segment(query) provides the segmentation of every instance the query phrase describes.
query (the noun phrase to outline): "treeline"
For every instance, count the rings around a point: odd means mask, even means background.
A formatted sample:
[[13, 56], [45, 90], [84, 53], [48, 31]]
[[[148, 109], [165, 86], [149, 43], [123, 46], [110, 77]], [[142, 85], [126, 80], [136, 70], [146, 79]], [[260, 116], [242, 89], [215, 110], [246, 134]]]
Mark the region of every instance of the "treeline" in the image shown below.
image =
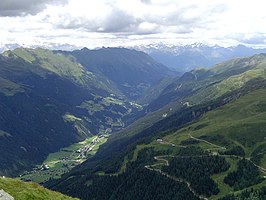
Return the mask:
[[245, 159], [241, 159], [237, 164], [237, 170], [229, 173], [224, 179], [224, 183], [228, 184], [229, 186], [234, 188], [234, 190], [240, 190], [250, 186], [256, 184], [260, 183], [263, 179], [260, 177], [260, 173], [258, 168], [253, 164], [249, 161]]
[[197, 144], [200, 142], [197, 140], [193, 139], [189, 138], [189, 139], [181, 141], [180, 144], [183, 145], [192, 145]]
[[204, 135], [198, 138], [201, 139], [206, 140], [212, 143], [222, 146], [226, 147], [230, 147], [231, 145], [231, 141], [228, 140], [225, 136], [217, 134], [213, 135]]
[[[196, 200], [198, 199], [189, 189], [186, 184], [174, 181], [162, 175], [157, 172], [151, 171], [145, 168], [145, 164], [150, 163], [154, 161], [153, 157], [156, 152], [151, 149], [145, 149], [140, 151], [137, 160], [134, 162], [127, 164], [126, 171], [125, 173], [117, 175], [88, 175], [81, 178], [80, 183], [76, 184], [69, 184], [70, 187], [64, 188], [60, 191], [66, 193], [72, 196], [78, 197], [82, 199], [105, 200], [162, 200], [160, 199], [169, 200], [180, 200], [187, 199]], [[71, 183], [71, 177], [68, 181]]]
[[261, 144], [263, 145], [260, 145], [257, 147], [255, 149], [252, 153], [251, 156], [251, 160], [257, 164], [260, 165], [261, 163], [261, 161], [264, 155], [264, 153], [266, 150], [266, 144]]
[[190, 183], [192, 188], [199, 194], [204, 195], [208, 197], [212, 195], [215, 195], [219, 193], [219, 189], [217, 183], [213, 181], [210, 177], [213, 174], [223, 172], [229, 169], [229, 165], [224, 158], [217, 156], [204, 156], [200, 157], [187, 157], [189, 158], [181, 157], [176, 157], [171, 161], [169, 166], [166, 166], [162, 169], [169, 174], [178, 178], [182, 178]]
[[235, 146], [230, 149], [223, 152], [225, 153], [223, 154], [228, 155], [234, 155], [244, 157], [245, 156], [245, 152], [243, 148], [239, 146]]
[[235, 195], [234, 194], [226, 195], [226, 196], [219, 199], [220, 200], [261, 200], [266, 199], [266, 188], [265, 186], [259, 189], [253, 189], [253, 188], [245, 190], [242, 192]]
[[185, 148], [180, 148], [176, 153], [177, 155], [184, 156], [193, 156], [208, 155], [208, 152], [204, 151], [202, 148], [195, 146], [189, 146]]

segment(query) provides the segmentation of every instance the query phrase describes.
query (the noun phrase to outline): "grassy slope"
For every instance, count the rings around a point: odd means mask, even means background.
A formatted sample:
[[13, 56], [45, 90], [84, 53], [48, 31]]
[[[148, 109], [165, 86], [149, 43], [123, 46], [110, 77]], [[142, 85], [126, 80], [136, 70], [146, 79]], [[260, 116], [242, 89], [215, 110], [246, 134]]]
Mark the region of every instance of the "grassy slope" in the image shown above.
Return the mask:
[[[132, 153], [133, 157], [129, 160], [127, 155], [124, 159], [123, 165], [120, 169], [119, 173], [125, 171], [125, 164], [136, 159], [141, 149], [152, 147], [157, 152], [169, 150], [171, 155], [175, 155], [175, 152], [184, 147], [180, 142], [189, 139], [189, 134], [197, 138], [204, 136], [207, 136], [206, 140], [211, 142], [217, 145], [224, 146], [228, 149], [236, 145], [240, 145], [245, 151], [246, 157], [250, 157], [252, 152], [260, 145], [266, 144], [266, 135], [265, 131], [266, 125], [266, 89], [259, 89], [248, 94], [222, 107], [207, 113], [198, 120], [185, 126], [177, 131], [169, 134], [163, 137], [163, 141], [168, 142], [162, 145], [154, 140], [150, 143], [137, 145]], [[230, 163], [230, 168], [225, 172], [211, 176], [218, 184], [220, 191], [217, 195], [211, 197], [210, 199], [217, 199], [229, 193], [234, 192], [233, 188], [231, 188], [223, 182], [224, 177], [230, 172], [235, 171], [237, 162], [240, 158], [226, 158], [226, 162]], [[200, 142], [193, 145], [206, 150], [217, 151], [217, 148], [204, 142]], [[266, 185], [266, 180], [257, 185], [249, 187], [258, 188]], [[265, 167], [266, 165], [264, 157], [259, 165]], [[217, 136], [223, 136], [216, 141], [211, 141]], [[171, 143], [175, 144], [175, 147], [171, 147]]]
[[51, 200], [68, 200], [75, 199], [77, 198], [72, 198], [64, 195], [60, 193], [49, 190], [35, 183], [26, 183], [22, 181], [8, 178], [0, 178], [0, 189], [2, 189], [6, 192], [10, 194], [12, 196], [17, 200], [44, 200], [42, 199]]
[[62, 76], [77, 77], [77, 78], [82, 76], [85, 72], [82, 66], [74, 61], [75, 60], [58, 53], [56, 54], [51, 51], [39, 48], [35, 49], [30, 49], [20, 48], [14, 50], [13, 53], [17, 56], [32, 64], [37, 63], [42, 67], [57, 74]]
[[5, 79], [1, 77], [0, 78], [0, 93], [2, 93], [7, 96], [12, 96], [17, 93], [22, 92], [24, 92], [24, 88], [19, 85], [9, 80]]
[[158, 83], [151, 87], [146, 90], [145, 93], [136, 101], [139, 102], [141, 104], [148, 104], [152, 101], [157, 98], [166, 87], [173, 82], [174, 79], [177, 79], [173, 77], [166, 77], [159, 81]]
[[249, 81], [255, 78], [261, 77], [265, 78], [266, 60], [266, 54], [260, 54], [248, 58], [236, 59], [231, 60], [214, 66], [214, 67], [207, 69], [198, 68], [186, 73], [181, 77], [177, 79], [167, 86], [158, 98], [151, 103], [148, 108], [150, 110], [158, 109], [172, 102], [180, 102], [183, 104], [187, 102], [191, 105], [195, 105], [216, 99], [225, 94], [233, 91], [242, 87]]
[[176, 84], [179, 86], [182, 84], [181, 88], [177, 89], [175, 84], [173, 85], [169, 85], [171, 92], [178, 93], [178, 90], [186, 91], [191, 89], [193, 91], [187, 94], [183, 94], [179, 96], [173, 101], [156, 111], [151, 113], [140, 119], [131, 125], [126, 129], [116, 136], [116, 137], [132, 135], [150, 126], [157, 121], [162, 120], [162, 115], [166, 113], [170, 115], [183, 106], [185, 102], [189, 102], [189, 106], [209, 102], [207, 101], [212, 101], [226, 94], [242, 87], [248, 82], [256, 78], [265, 78], [266, 76], [265, 72], [266, 68], [266, 57], [263, 53], [263, 55], [258, 55], [248, 58], [231, 60], [215, 66], [209, 69], [196, 69], [191, 72], [199, 79], [195, 80], [190, 79], [186, 80], [181, 80], [182, 76]]
[[265, 139], [266, 135], [265, 131], [266, 125], [266, 89], [260, 89], [245, 96], [223, 107], [210, 112], [203, 116], [201, 119], [194, 123], [181, 129], [173, 135], [169, 135], [165, 138], [176, 143], [180, 143], [179, 136], [189, 134], [193, 135], [194, 137], [220, 135], [224, 136], [226, 141], [238, 145], [240, 145], [244, 148], [247, 155], [250, 156], [251, 152], [259, 145], [266, 143]]
[[[266, 103], [266, 89], [260, 89], [249, 94], [216, 110], [211, 111], [195, 122], [188, 125], [174, 133], [164, 137], [163, 140], [174, 143], [178, 146], [180, 142], [189, 138], [189, 134], [198, 138], [202, 136], [206, 136], [210, 137], [221, 135], [225, 137], [219, 141], [213, 142], [218, 145], [222, 145], [224, 139], [228, 144], [227, 148], [236, 145], [240, 145], [244, 148], [247, 157], [250, 157], [251, 153], [255, 150], [258, 145], [266, 144], [265, 136], [266, 137], [265, 131], [266, 125], [266, 111], [265, 107]], [[230, 169], [226, 172], [212, 176], [212, 177], [218, 184], [221, 191], [218, 195], [212, 197], [211, 199], [216, 199], [234, 191], [229, 186], [223, 183], [223, 178], [230, 172], [235, 170], [237, 159], [233, 158], [227, 158], [227, 160], [231, 165]], [[212, 148], [212, 146], [201, 142], [195, 145], [206, 150]], [[256, 187], [266, 185], [266, 181], [255, 186]], [[265, 166], [264, 160], [262, 160], [261, 166]]]
[[[179, 79], [178, 86], [182, 83], [181, 92], [182, 95], [177, 97], [175, 100], [154, 112], [151, 112], [133, 123], [118, 133], [111, 136], [109, 141], [106, 144], [112, 147], [117, 144], [114, 144], [121, 139], [126, 139], [130, 140], [130, 137], [133, 137], [144, 130], [150, 127], [155, 123], [163, 119], [163, 115], [166, 114], [169, 116], [180, 110], [184, 106], [184, 102], [188, 102], [190, 103], [188, 107], [194, 106], [198, 104], [214, 101], [220, 97], [242, 87], [250, 81], [260, 77], [263, 79], [265, 78], [266, 59], [266, 55], [258, 55], [248, 58], [231, 60], [215, 66], [210, 69], [197, 69], [192, 71], [193, 77], [191, 74], [185, 75]], [[178, 93], [180, 88], [176, 90], [176, 85], [170, 85], [168, 89], [173, 89], [175, 93]], [[192, 92], [183, 94], [183, 90], [187, 90], [186, 88], [194, 90]], [[239, 145], [242, 144], [235, 140], [234, 142]], [[224, 126], [228, 126], [228, 124], [224, 124]]]
[[[250, 81], [259, 78], [266, 78], [266, 55], [262, 54], [263, 55], [258, 55], [248, 58], [231, 60], [215, 66], [209, 69], [195, 69], [189, 74], [183, 76], [175, 81], [166, 88], [159, 97], [158, 101], [152, 102], [151, 105], [154, 103], [156, 104], [167, 99], [168, 103], [153, 112], [149, 113], [142, 118], [136, 121], [125, 130], [115, 136], [117, 138], [130, 136], [147, 128], [156, 122], [162, 119], [163, 114], [168, 114], [168, 116], [186, 105], [192, 106], [212, 101], [222, 96], [240, 88]], [[152, 109], [150, 106], [146, 109]], [[172, 101], [168, 100], [173, 97]]]
[[19, 48], [12, 51], [8, 51], [3, 53], [4, 56], [8, 56], [13, 55], [16, 57], [20, 58], [36, 67], [40, 67], [49, 72], [54, 73], [62, 77], [69, 79], [75, 83], [87, 88], [95, 88], [106, 91], [115, 93], [119, 94], [116, 88], [106, 80], [106, 77], [101, 77], [98, 73], [97, 75], [85, 69], [81, 64], [77, 62], [75, 58], [71, 56], [67, 56], [61, 53], [48, 50], [40, 48], [33, 49], [23, 48]]
[[[2, 144], [0, 146], [4, 153], [0, 158], [0, 169], [1, 174], [11, 176], [16, 175], [10, 170], [22, 169], [21, 164], [24, 167], [31, 167], [28, 163], [20, 162], [20, 159], [27, 159], [27, 162], [37, 161], [41, 163], [48, 153], [58, 151], [60, 147], [68, 146], [70, 143], [80, 141], [93, 134], [119, 129], [124, 126], [124, 116], [139, 109], [136, 105], [116, 95], [111, 85], [105, 77], [101, 77], [88, 71], [71, 56], [66, 56], [61, 53], [42, 49], [30, 49], [20, 48], [13, 51], [8, 51], [0, 55], [0, 100], [1, 98], [0, 109], [0, 135]], [[10, 164], [11, 162], [17, 163], [20, 165]], [[63, 138], [58, 134], [64, 134]], [[13, 138], [3, 137], [4, 135]], [[33, 156], [24, 155], [26, 153]], [[108, 93], [112, 90], [112, 94]], [[4, 134], [4, 131], [9, 134]]]
[[[133, 153], [133, 159], [131, 159], [127, 156], [123, 158], [123, 164], [118, 173], [125, 171], [125, 165], [129, 160], [134, 160], [137, 156], [139, 150], [148, 147], [154, 147], [157, 151], [170, 149], [171, 154], [175, 152], [181, 147], [180, 142], [189, 138], [189, 134], [192, 134], [194, 137], [207, 136], [206, 141], [210, 138], [214, 140], [217, 135], [223, 135], [222, 140], [211, 141], [218, 145], [226, 145], [227, 148], [237, 145], [243, 146], [248, 157], [254, 151], [257, 145], [264, 144], [264, 129], [266, 116], [263, 108], [266, 103], [266, 89], [261, 89], [242, 97], [221, 108], [209, 112], [197, 121], [186, 126], [176, 132], [169, 134], [162, 139], [168, 142], [175, 143], [175, 148], [168, 144], [159, 144], [155, 141], [147, 145], [143, 144], [138, 145]], [[191, 73], [189, 78], [183, 81], [180, 94], [183, 94], [169, 104], [154, 113], [150, 113], [119, 133], [112, 136], [112, 139], [108, 141], [110, 146], [114, 146], [119, 139], [126, 138], [136, 135], [162, 118], [162, 114], [173, 108], [172, 113], [181, 108], [184, 102], [189, 101], [190, 105], [187, 109], [192, 108], [191, 105], [205, 103], [205, 105], [211, 105], [217, 98], [236, 90], [247, 84], [251, 80], [255, 79], [259, 77], [265, 79], [266, 55], [259, 55], [246, 59], [238, 59], [226, 62], [209, 70], [202, 69], [191, 72], [193, 76], [191, 80]], [[223, 183], [223, 179], [229, 171], [234, 171], [237, 161], [230, 159], [226, 159], [231, 163], [231, 168], [226, 173], [218, 174], [213, 177], [220, 187], [221, 191], [217, 196], [212, 198], [217, 198], [226, 194], [233, 190]], [[200, 147], [205, 150], [212, 148], [214, 146], [201, 142], [195, 145]], [[179, 81], [176, 85], [172, 85], [172, 92], [178, 93], [180, 88], [181, 83]], [[185, 87], [193, 91], [184, 95], [182, 88]], [[246, 92], [239, 90], [240, 92]]]

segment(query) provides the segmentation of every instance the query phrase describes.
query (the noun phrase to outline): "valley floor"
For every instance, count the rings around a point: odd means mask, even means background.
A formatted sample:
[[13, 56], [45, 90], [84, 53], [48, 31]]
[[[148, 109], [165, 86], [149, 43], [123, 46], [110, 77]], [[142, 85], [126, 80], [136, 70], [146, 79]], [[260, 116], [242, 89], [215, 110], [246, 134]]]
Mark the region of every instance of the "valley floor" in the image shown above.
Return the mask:
[[38, 183], [43, 183], [51, 179], [56, 179], [60, 178], [62, 174], [69, 172], [71, 169], [80, 164], [90, 157], [94, 155], [97, 151], [100, 145], [106, 142], [109, 136], [109, 135], [98, 135], [87, 139], [81, 142], [73, 144], [70, 147], [62, 148], [59, 152], [51, 153], [47, 158], [42, 164], [38, 165], [31, 171], [23, 173], [19, 178], [25, 181], [32, 181]]

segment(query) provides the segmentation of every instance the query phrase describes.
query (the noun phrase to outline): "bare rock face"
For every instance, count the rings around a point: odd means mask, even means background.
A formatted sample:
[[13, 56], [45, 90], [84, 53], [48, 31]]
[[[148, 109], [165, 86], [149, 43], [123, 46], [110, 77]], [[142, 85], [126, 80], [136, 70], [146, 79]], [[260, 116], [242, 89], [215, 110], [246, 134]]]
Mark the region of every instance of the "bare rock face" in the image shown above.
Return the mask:
[[14, 200], [14, 198], [3, 190], [0, 190], [0, 200]]

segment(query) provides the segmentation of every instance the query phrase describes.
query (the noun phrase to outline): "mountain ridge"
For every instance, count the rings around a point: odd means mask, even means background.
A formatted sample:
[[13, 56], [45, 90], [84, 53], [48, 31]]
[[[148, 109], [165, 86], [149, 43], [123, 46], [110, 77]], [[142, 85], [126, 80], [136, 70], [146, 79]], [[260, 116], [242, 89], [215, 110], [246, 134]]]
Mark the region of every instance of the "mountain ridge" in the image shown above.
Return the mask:
[[197, 43], [189, 45], [170, 45], [164, 44], [141, 46], [132, 47], [134, 48], [143, 51], [147, 53], [156, 60], [166, 65], [167, 66], [182, 72], [186, 72], [198, 67], [203, 67], [207, 68], [211, 66], [219, 63], [223, 61], [238, 57], [244, 57], [266, 52], [266, 48], [257, 49], [249, 47], [242, 45], [233, 46], [229, 47], [225, 47], [217, 45], [208, 45], [201, 43]]
[[80, 50], [76, 50], [72, 52], [63, 52], [64, 54], [73, 56], [86, 68], [94, 73], [99, 74], [107, 78], [109, 81], [114, 83], [121, 92], [125, 94], [128, 99], [136, 100], [140, 96], [152, 85], [159, 81], [164, 77], [169, 76], [173, 76], [177, 75], [177, 74], [158, 62], [154, 61], [151, 57], [144, 53], [139, 51], [123, 48], [103, 48], [92, 50], [87, 49], [89, 48], [84, 48]]

